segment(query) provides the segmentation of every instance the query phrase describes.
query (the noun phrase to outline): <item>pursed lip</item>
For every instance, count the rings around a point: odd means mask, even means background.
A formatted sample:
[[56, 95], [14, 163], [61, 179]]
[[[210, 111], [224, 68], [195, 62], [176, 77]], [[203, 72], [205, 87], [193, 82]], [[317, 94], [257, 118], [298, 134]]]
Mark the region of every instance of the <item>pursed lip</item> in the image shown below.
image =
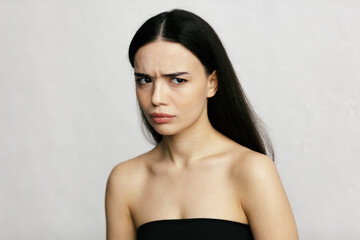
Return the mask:
[[150, 113], [150, 117], [155, 118], [164, 117], [162, 118], [169, 117], [174, 117], [174, 115], [172, 115], [164, 113]]

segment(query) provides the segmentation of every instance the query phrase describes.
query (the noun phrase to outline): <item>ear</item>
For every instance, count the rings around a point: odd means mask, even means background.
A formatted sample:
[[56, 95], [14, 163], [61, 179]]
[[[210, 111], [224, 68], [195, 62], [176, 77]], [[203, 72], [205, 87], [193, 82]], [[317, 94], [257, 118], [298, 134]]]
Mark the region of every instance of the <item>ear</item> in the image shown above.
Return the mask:
[[207, 77], [208, 87], [207, 97], [209, 98], [213, 97], [216, 93], [218, 88], [218, 81], [216, 71], [215, 69], [211, 74]]

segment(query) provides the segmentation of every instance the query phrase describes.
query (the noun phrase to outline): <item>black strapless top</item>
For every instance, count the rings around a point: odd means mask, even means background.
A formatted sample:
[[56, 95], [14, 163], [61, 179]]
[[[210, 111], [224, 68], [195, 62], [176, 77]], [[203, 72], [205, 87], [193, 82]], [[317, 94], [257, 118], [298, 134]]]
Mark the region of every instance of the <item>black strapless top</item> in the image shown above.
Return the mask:
[[249, 225], [242, 223], [224, 219], [206, 218], [188, 218], [186, 219], [166, 219], [153, 221], [142, 224], [137, 230], [137, 240], [200, 240], [204, 239], [209, 240], [253, 240], [253, 236]]

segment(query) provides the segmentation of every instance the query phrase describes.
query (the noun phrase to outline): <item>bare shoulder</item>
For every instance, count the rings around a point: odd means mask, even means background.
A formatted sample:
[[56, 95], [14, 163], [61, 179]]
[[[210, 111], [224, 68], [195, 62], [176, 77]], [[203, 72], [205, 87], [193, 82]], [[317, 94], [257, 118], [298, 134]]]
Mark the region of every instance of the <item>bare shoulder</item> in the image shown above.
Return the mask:
[[265, 155], [245, 148], [240, 151], [239, 158], [235, 161], [233, 169], [233, 176], [237, 184], [240, 195], [240, 204], [248, 219], [254, 235], [256, 239], [298, 239], [297, 230], [292, 210], [275, 164], [272, 159]]
[[114, 166], [109, 176], [109, 180], [112, 180], [116, 182], [121, 182], [121, 180], [128, 179], [134, 174], [134, 170], [136, 170], [136, 165], [137, 167], [140, 163], [140, 156], [138, 156], [121, 162]]
[[136, 229], [132, 217], [131, 210], [131, 203], [136, 195], [137, 184], [141, 181], [141, 177], [144, 166], [144, 154], [139, 156], [122, 162], [114, 166], [108, 178], [106, 189], [105, 201], [107, 237], [108, 240], [117, 239], [122, 239], [133, 240], [136, 236]]
[[263, 154], [253, 151], [249, 149], [244, 149], [236, 160], [234, 164], [234, 174], [236, 179], [241, 186], [245, 191], [251, 189], [256, 185], [258, 187], [267, 187], [272, 184], [274, 186], [280, 187], [281, 183], [280, 177], [278, 171], [274, 162], [271, 158]]
[[238, 152], [237, 157], [234, 162], [234, 170], [237, 177], [243, 178], [242, 180], [246, 182], [250, 181], [254, 178], [261, 177], [259, 176], [266, 177], [275, 177], [278, 175], [276, 167], [272, 159], [265, 155], [254, 151], [247, 148], [242, 147]]
[[126, 160], [121, 162], [114, 166], [110, 174], [110, 177], [119, 178], [121, 178], [119, 180], [122, 178], [135, 177], [137, 176], [139, 171], [140, 171], [145, 167], [146, 163], [146, 159], [148, 159], [151, 155], [151, 151], [149, 151], [142, 154]]
[[114, 166], [109, 175], [108, 180], [107, 187], [107, 191], [114, 191], [114, 193], [120, 192], [125, 196], [130, 199], [134, 195], [137, 188], [136, 186], [142, 179], [145, 175], [146, 168], [146, 159], [149, 152], [142, 154], [133, 158], [123, 161]]
[[244, 147], [241, 147], [235, 150], [235, 155], [233, 164], [232, 169], [232, 176], [238, 189], [236, 189], [240, 192], [243, 210], [246, 211], [247, 204], [247, 199], [251, 202], [250, 198], [252, 192], [253, 194], [254, 187], [261, 188], [265, 188], [269, 185], [280, 187], [281, 181], [276, 166], [272, 159], [265, 155], [254, 151]]

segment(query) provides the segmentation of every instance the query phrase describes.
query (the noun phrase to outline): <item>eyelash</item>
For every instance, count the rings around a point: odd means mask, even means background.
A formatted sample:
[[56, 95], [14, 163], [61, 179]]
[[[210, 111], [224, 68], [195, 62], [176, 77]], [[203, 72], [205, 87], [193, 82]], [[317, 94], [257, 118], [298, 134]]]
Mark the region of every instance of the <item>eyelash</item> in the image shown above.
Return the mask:
[[[151, 79], [147, 77], [142, 77], [144, 78], [136, 78], [135, 80], [138, 84], [143, 85], [148, 84], [146, 83], [143, 84], [139, 82], [142, 80], [151, 80]], [[171, 80], [178, 79], [176, 80], [181, 80], [182, 82], [178, 84], [174, 84], [176, 85], [180, 85], [184, 84], [187, 80], [180, 78], [171, 78]]]

